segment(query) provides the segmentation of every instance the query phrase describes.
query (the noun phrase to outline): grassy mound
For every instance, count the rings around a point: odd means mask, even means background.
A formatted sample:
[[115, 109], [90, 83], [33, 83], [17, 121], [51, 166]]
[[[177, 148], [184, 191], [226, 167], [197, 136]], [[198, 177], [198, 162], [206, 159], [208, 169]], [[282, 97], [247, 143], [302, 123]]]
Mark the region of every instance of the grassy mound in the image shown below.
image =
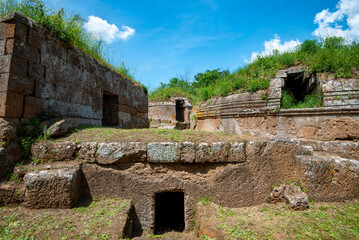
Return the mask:
[[[271, 56], [258, 57], [258, 59], [244, 67], [240, 68], [233, 72], [216, 70], [208, 71], [204, 73], [199, 73], [194, 77], [194, 81], [190, 82], [174, 78], [167, 84], [161, 84], [161, 86], [150, 93], [150, 100], [160, 100], [164, 101], [168, 99], [173, 91], [167, 89], [176, 88], [176, 94], [183, 92], [182, 96], [188, 98], [194, 102], [203, 101], [216, 96], [226, 96], [238, 92], [254, 92], [268, 89], [270, 81], [275, 75], [278, 70], [301, 64], [308, 66], [308, 73], [327, 73], [333, 75], [337, 78], [341, 78], [358, 77], [359, 71], [359, 41], [349, 42], [340, 37], [328, 37], [317, 40], [306, 40], [292, 52], [280, 53], [276, 50]], [[318, 97], [316, 96], [309, 96], [307, 101], [311, 103], [292, 103], [284, 108], [316, 106]]]

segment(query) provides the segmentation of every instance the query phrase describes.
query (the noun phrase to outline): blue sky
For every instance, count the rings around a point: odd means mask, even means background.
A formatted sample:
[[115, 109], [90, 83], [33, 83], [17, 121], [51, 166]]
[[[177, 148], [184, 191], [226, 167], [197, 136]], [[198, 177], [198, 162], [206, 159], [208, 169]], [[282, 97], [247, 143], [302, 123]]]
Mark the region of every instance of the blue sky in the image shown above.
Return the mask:
[[81, 14], [88, 22], [89, 31], [102, 31], [103, 36], [107, 41], [106, 48], [113, 61], [124, 61], [130, 68], [134, 69], [136, 79], [151, 89], [159, 86], [160, 82], [167, 82], [172, 77], [189, 73], [191, 77], [199, 72], [217, 68], [233, 70], [244, 65], [258, 54], [263, 54], [276, 48], [287, 50], [307, 39], [312, 39], [320, 34], [332, 30], [336, 35], [355, 36], [359, 31], [359, 0], [303, 0], [299, 1], [285, 0], [260, 1], [220, 0], [151, 0], [133, 0], [129, 1], [115, 0], [48, 0], [49, 4], [53, 7], [61, 6], [70, 11]]

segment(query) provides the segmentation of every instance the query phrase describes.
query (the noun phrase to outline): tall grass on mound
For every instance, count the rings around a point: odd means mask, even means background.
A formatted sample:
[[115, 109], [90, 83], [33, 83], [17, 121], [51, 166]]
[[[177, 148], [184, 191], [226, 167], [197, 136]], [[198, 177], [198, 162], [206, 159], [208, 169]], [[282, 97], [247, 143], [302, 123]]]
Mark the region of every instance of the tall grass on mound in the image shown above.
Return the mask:
[[192, 101], [194, 100], [194, 96], [193, 96], [187, 92], [177, 87], [172, 87], [168, 88], [156, 89], [153, 93], [152, 91], [149, 97], [150, 102], [151, 101], [166, 101], [170, 99], [172, 97], [184, 97], [191, 100]]
[[41, 25], [47, 28], [57, 38], [69, 46], [76, 46], [87, 54], [99, 60], [108, 66], [119, 72], [119, 73], [133, 81], [136, 82], [127, 67], [122, 63], [116, 66], [113, 66], [105, 55], [104, 46], [104, 42], [94, 37], [84, 29], [84, 24], [85, 20], [78, 14], [69, 14], [62, 8], [56, 11], [47, 7], [44, 1], [40, 0], [0, 0], [0, 18], [14, 12], [19, 12], [29, 17]]
[[285, 109], [302, 108], [315, 108], [321, 106], [322, 102], [322, 95], [319, 93], [315, 92], [309, 93], [311, 94], [306, 95], [303, 101], [297, 101], [294, 96], [292, 92], [288, 90], [283, 90], [282, 92], [281, 107]]
[[[204, 101], [216, 96], [226, 96], [238, 92], [254, 92], [268, 89], [271, 80], [276, 74], [278, 70], [301, 64], [307, 66], [310, 73], [327, 73], [339, 78], [358, 77], [359, 71], [359, 43], [357, 40], [353, 41], [348, 41], [343, 38], [334, 36], [315, 40], [306, 40], [292, 52], [279, 53], [278, 51], [274, 51], [270, 56], [259, 56], [257, 60], [231, 73], [229, 71], [209, 70], [203, 73], [198, 73], [194, 78], [193, 82], [188, 82], [185, 87], [179, 86], [175, 86], [183, 91], [183, 96], [188, 95], [197, 101]], [[310, 95], [301, 103], [296, 103], [290, 104], [288, 108], [303, 106], [318, 106], [319, 99], [318, 95]], [[164, 90], [173, 86], [162, 84], [161, 91], [167, 92]], [[156, 89], [153, 93], [157, 93]]]

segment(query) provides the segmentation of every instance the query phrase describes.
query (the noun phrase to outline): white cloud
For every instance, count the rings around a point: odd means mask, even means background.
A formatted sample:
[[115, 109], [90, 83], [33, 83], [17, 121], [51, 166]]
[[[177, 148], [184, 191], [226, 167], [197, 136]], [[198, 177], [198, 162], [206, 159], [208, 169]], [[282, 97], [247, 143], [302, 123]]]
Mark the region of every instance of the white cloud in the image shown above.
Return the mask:
[[[315, 24], [318, 24], [318, 28], [312, 33], [314, 36], [321, 37], [334, 36], [332, 35], [343, 37], [349, 40], [351, 40], [359, 37], [359, 0], [340, 0], [336, 6], [337, 10], [333, 12], [330, 12], [329, 9], [325, 9], [321, 12], [316, 14], [314, 21]], [[344, 29], [341, 23], [346, 23], [348, 27]]]
[[122, 31], [121, 32], [115, 24], [109, 24], [107, 21], [95, 16], [89, 16], [89, 20], [84, 25], [87, 31], [93, 34], [93, 36], [99, 39], [103, 40], [108, 43], [112, 43], [114, 40], [119, 39], [126, 40], [128, 39], [135, 34], [135, 29], [133, 29], [127, 26], [122, 25]]
[[272, 54], [276, 50], [280, 53], [282, 53], [292, 51], [299, 45], [302, 43], [298, 40], [299, 39], [289, 41], [282, 44], [279, 36], [275, 34], [273, 39], [264, 42], [264, 49], [265, 50], [260, 53], [256, 52], [252, 52], [250, 60], [245, 60], [246, 63], [250, 63], [254, 61], [259, 57], [257, 56], [267, 56]]

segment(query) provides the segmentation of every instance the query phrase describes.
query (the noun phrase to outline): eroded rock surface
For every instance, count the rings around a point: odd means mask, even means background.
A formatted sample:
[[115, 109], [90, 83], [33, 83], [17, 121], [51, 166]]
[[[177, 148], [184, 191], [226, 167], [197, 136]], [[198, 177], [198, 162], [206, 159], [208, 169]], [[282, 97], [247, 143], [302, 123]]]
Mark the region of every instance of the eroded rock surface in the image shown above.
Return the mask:
[[53, 170], [45, 170], [38, 172], [30, 172], [25, 175], [24, 179], [26, 187], [25, 198], [25, 206], [33, 208], [69, 208], [73, 207], [77, 200], [79, 196], [78, 190], [80, 177], [79, 176], [79, 165], [77, 167]]
[[50, 137], [57, 137], [62, 136], [68, 133], [79, 126], [76, 120], [74, 119], [64, 119], [55, 123], [49, 127], [48, 126], [47, 133], [48, 133]]
[[325, 125], [324, 130], [324, 138], [325, 138], [329, 140], [334, 140], [359, 139], [359, 122], [354, 119], [350, 117], [341, 117], [330, 121]]
[[[126, 162], [137, 161], [145, 160], [146, 156], [146, 144], [137, 142], [130, 142], [126, 143], [99, 143], [97, 147], [96, 160], [100, 164], [108, 165]], [[93, 152], [88, 152], [89, 155]]]
[[309, 207], [308, 206], [308, 197], [306, 193], [301, 190], [301, 188], [293, 183], [289, 184], [283, 184], [274, 188], [271, 193], [270, 198], [272, 202], [280, 202], [285, 201], [288, 205], [290, 209], [295, 210], [304, 210]]

